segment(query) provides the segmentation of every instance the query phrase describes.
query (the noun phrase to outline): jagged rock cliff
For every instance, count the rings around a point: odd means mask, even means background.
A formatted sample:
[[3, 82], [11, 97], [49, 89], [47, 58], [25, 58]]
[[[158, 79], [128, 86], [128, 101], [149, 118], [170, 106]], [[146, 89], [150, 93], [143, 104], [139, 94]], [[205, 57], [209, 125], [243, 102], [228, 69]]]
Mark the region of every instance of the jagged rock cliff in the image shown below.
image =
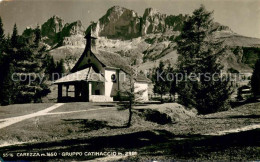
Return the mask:
[[140, 18], [136, 12], [122, 7], [117, 6], [113, 6], [115, 7], [110, 8], [104, 16], [100, 18], [98, 22], [91, 25], [92, 31], [96, 36], [104, 36], [110, 38], [124, 38], [122, 39], [128, 38], [132, 38], [140, 36], [141, 24]]
[[47, 44], [54, 47], [56, 46], [67, 45], [82, 45], [84, 42], [85, 29], [82, 24], [80, 20], [70, 23], [65, 23], [65, 21], [61, 18], [60, 17], [55, 15], [48, 20], [41, 26], [41, 30], [43, 38], [43, 41]]
[[65, 24], [64, 20], [62, 19], [58, 16], [55, 15], [52, 17], [43, 24], [42, 24], [41, 28], [41, 32], [45, 42], [46, 43], [50, 45], [52, 45], [57, 41], [56, 38], [57, 33], [59, 33], [63, 28]]
[[96, 23], [92, 23], [89, 27], [92, 32], [95, 36], [103, 36], [108, 38], [119, 39], [130, 39], [152, 33], [161, 33], [167, 31], [168, 29], [175, 30], [175, 31], [180, 30], [183, 23], [187, 16], [179, 15], [177, 16], [162, 14], [156, 9], [148, 8], [145, 11], [142, 17], [138, 15], [135, 11], [124, 8], [119, 6], [115, 6], [110, 8], [104, 16], [99, 19]]
[[[103, 16], [95, 23], [94, 22], [89, 26], [87, 30], [91, 30], [93, 35], [97, 37], [105, 37], [115, 39], [126, 40], [130, 40], [134, 38], [141, 37], [149, 34], [164, 33], [171, 31], [181, 31], [184, 21], [189, 17], [186, 15], [168, 15], [160, 13], [158, 10], [151, 8], [147, 8], [144, 12], [143, 16], [139, 16], [135, 11], [124, 8], [119, 6], [115, 6], [109, 9], [108, 9], [107, 13]], [[84, 36], [86, 31], [82, 24], [79, 20], [72, 23], [65, 23], [59, 16], [54, 16], [42, 25], [42, 34], [44, 38], [45, 43], [49, 44], [50, 46], [57, 47], [64, 45], [70, 45], [81, 46], [85, 44]], [[220, 25], [219, 23], [215, 23], [216, 28], [220, 31], [224, 30], [231, 31], [228, 27]]]
[[166, 14], [162, 14], [155, 9], [151, 8], [147, 8], [144, 13], [142, 20], [142, 35], [145, 35], [151, 33], [164, 32], [166, 28], [165, 20], [166, 18]]
[[62, 43], [62, 45], [67, 45], [80, 46], [84, 46], [85, 41], [84, 37], [85, 33], [85, 28], [83, 26], [81, 21], [79, 20], [77, 21], [69, 24], [68, 22], [64, 27], [63, 30], [59, 33], [61, 38], [60, 39], [60, 43]]
[[[180, 33], [183, 26], [184, 21], [188, 19], [188, 15], [168, 15], [160, 13], [157, 9], [147, 8], [142, 16], [140, 16], [134, 11], [118, 6], [114, 6], [108, 10], [104, 16], [103, 16], [96, 22], [91, 24], [86, 31], [80, 20], [72, 23], [65, 23], [59, 16], [53, 16], [45, 23], [41, 27], [43, 37], [43, 41], [51, 47], [50, 53], [57, 60], [62, 58], [67, 60], [73, 56], [75, 62], [84, 49], [85, 41], [85, 32], [91, 30], [94, 37], [97, 37], [96, 43], [96, 47], [108, 51], [115, 52], [126, 58], [139, 69], [144, 70], [151, 69], [158, 65], [160, 61], [163, 61], [175, 65], [178, 57], [175, 40]], [[260, 47], [260, 39], [255, 38], [245, 37], [235, 33], [228, 27], [215, 22], [214, 27], [216, 30], [215, 37], [220, 39], [231, 48], [227, 57], [224, 58], [223, 64], [228, 68], [233, 68], [239, 71], [244, 70], [248, 70], [249, 67], [244, 64], [245, 61], [243, 51], [237, 54], [233, 53], [232, 50], [238, 46], [241, 47]], [[27, 29], [24, 35], [29, 37], [32, 29]], [[250, 62], [251, 58], [248, 56]]]
[[42, 30], [42, 36], [48, 36], [46, 37], [55, 36], [56, 33], [60, 32], [63, 28], [65, 24], [63, 19], [62, 19], [58, 16], [55, 15], [52, 17], [43, 24], [41, 28]]

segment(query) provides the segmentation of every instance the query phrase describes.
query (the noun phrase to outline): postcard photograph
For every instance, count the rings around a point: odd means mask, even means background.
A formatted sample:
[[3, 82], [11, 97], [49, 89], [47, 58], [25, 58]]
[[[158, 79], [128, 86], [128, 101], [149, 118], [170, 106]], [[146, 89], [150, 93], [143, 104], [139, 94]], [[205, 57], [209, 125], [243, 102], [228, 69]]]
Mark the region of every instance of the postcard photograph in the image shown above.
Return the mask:
[[119, 161], [260, 161], [260, 0], [84, 0], [0, 0], [0, 162], [15, 161]]

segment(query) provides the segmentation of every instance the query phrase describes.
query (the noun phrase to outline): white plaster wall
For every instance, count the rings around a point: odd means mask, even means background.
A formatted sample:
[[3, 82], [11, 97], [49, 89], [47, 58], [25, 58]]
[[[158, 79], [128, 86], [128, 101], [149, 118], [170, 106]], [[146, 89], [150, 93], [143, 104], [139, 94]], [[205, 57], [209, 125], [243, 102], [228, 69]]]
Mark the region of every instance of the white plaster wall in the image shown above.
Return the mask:
[[92, 102], [112, 102], [113, 100], [113, 98], [108, 96], [100, 95], [92, 95], [89, 97], [89, 101]]
[[144, 83], [136, 82], [134, 85], [135, 88], [135, 92], [142, 91], [144, 91], [142, 95], [141, 97], [140, 95], [140, 99], [143, 101], [148, 101], [149, 100], [148, 95], [148, 83]]
[[117, 90], [117, 87], [118, 79], [116, 83], [113, 82], [111, 78], [111, 77], [114, 73], [117, 77], [116, 72], [116, 70], [109, 69], [105, 69], [105, 96], [114, 96], [116, 94]]

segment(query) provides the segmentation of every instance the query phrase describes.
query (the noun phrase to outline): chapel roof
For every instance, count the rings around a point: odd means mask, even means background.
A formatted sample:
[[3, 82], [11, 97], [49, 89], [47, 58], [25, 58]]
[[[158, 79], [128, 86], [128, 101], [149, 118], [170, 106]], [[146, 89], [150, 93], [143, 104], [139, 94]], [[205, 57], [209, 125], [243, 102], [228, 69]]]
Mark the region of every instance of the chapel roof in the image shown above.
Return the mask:
[[130, 73], [131, 71], [131, 67], [129, 66], [129, 62], [124, 58], [118, 54], [115, 53], [102, 50], [92, 50], [93, 53], [102, 64], [106, 67], [117, 68], [122, 70], [127, 73]]
[[105, 79], [103, 75], [99, 73], [96, 73], [93, 69], [92, 67], [88, 67], [90, 68], [86, 68], [82, 70], [72, 73], [69, 74], [55, 81], [55, 84], [70, 82], [85, 81], [103, 82], [105, 81]]

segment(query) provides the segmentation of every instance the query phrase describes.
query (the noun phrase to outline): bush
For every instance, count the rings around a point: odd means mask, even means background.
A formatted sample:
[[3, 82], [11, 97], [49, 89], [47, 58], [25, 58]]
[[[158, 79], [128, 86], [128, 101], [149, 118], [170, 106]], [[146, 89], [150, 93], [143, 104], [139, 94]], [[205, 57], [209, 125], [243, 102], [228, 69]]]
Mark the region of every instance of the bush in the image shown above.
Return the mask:
[[118, 92], [117, 93], [113, 98], [114, 101], [129, 101], [129, 97], [121, 94], [122, 93]]
[[255, 98], [256, 96], [256, 98], [260, 96], [260, 58], [256, 63], [254, 69], [251, 79], [251, 83], [252, 91]]

